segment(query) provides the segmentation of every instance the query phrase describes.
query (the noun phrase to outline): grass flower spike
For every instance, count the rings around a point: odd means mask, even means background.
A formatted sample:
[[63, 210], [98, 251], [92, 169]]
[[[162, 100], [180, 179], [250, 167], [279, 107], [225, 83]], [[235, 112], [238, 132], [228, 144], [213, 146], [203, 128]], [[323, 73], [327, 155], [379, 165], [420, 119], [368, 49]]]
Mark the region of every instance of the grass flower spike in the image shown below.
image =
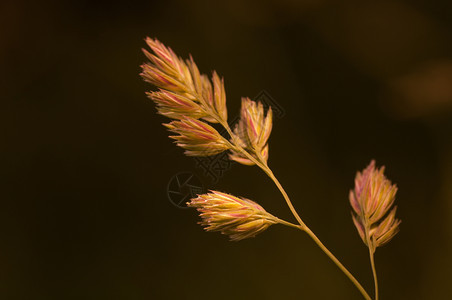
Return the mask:
[[355, 179], [355, 189], [350, 191], [349, 196], [350, 203], [353, 209], [352, 215], [353, 221], [363, 242], [368, 246], [372, 270], [373, 271], [375, 287], [375, 299], [378, 299], [378, 285], [377, 276], [374, 259], [374, 254], [377, 248], [387, 243], [396, 235], [399, 230], [399, 225], [401, 221], [395, 218], [396, 207], [392, 207], [394, 203], [397, 187], [390, 182], [384, 175], [384, 166], [377, 170], [373, 159], [370, 164], [362, 172], [358, 172]]
[[182, 115], [198, 119], [201, 118], [212, 123], [227, 122], [227, 117], [226, 98], [224, 86], [224, 80], [219, 77], [214, 70], [211, 82], [206, 75], [200, 73], [193, 59], [184, 61], [175, 54], [171, 49], [166, 47], [160, 41], [147, 38], [146, 42], [153, 52], [153, 54], [144, 49], [142, 50], [150, 61], [142, 65], [142, 71], [141, 75], [143, 79], [161, 89], [160, 91], [146, 94], [157, 104], [159, 113], [168, 117], [173, 118], [180, 119]]
[[399, 229], [400, 220], [395, 219], [396, 207], [392, 208], [397, 190], [397, 187], [390, 182], [384, 175], [384, 167], [375, 170], [375, 161], [372, 161], [362, 173], [358, 172], [355, 179], [355, 189], [350, 191], [349, 198], [353, 211], [353, 221], [364, 243], [374, 251], [378, 247], [383, 245], [390, 241], [395, 235]]
[[143, 72], [140, 74], [144, 80], [158, 87], [168, 90], [176, 91], [180, 93], [187, 93], [189, 89], [193, 87], [190, 71], [188, 67], [183, 60], [176, 55], [171, 49], [166, 47], [157, 40], [153, 40], [147, 37], [146, 42], [155, 54], [151, 54], [147, 50], [143, 49], [144, 54], [146, 55], [150, 62], [142, 65]]
[[216, 129], [206, 123], [199, 120], [187, 117], [185, 117], [179, 121], [173, 121], [168, 124], [163, 124], [171, 131], [179, 135], [169, 137], [176, 140], [176, 144], [180, 147], [184, 148], [186, 156], [208, 156], [215, 155], [229, 149], [230, 145], [228, 141], [223, 138]]
[[[201, 223], [207, 231], [218, 231], [229, 236], [231, 240], [236, 241], [255, 236], [273, 224], [283, 224], [306, 233], [352, 282], [366, 300], [372, 299], [360, 283], [320, 240], [301, 218], [288, 195], [268, 164], [269, 150], [268, 142], [272, 129], [273, 115], [271, 107], [265, 112], [263, 103], [257, 103], [247, 98], [242, 98], [240, 119], [232, 131], [227, 121], [226, 93], [223, 79], [214, 71], [211, 77], [201, 74], [192, 57], [184, 61], [170, 49], [155, 39], [146, 38], [146, 43], [152, 51], [142, 50], [149, 61], [142, 65], [142, 76], [144, 80], [154, 85], [158, 90], [146, 94], [156, 104], [158, 113], [174, 120], [165, 125], [174, 135], [170, 136], [179, 147], [183, 148], [187, 156], [212, 156], [228, 150], [230, 159], [245, 165], [256, 165], [272, 180], [281, 193], [288, 207], [297, 221], [295, 224], [282, 220], [264, 210], [260, 205], [253, 201], [217, 191], [199, 195], [187, 204], [200, 213]], [[364, 243], [368, 246], [375, 287], [375, 300], [378, 300], [378, 283], [374, 260], [375, 249], [390, 241], [398, 231], [400, 222], [395, 216], [397, 210], [393, 206], [397, 189], [384, 175], [384, 167], [377, 169], [373, 160], [366, 169], [356, 175], [354, 189], [350, 191], [349, 198], [353, 210], [352, 215], [354, 223]], [[224, 128], [229, 136], [224, 138], [210, 123], [215, 123]]]
[[[247, 98], [242, 98], [241, 115], [240, 120], [236, 126], [234, 132], [238, 140], [238, 144], [259, 161], [266, 163], [268, 159], [268, 146], [267, 142], [272, 129], [272, 111], [270, 107], [265, 117], [262, 103], [257, 103]], [[245, 156], [241, 153], [243, 152], [231, 150], [230, 158], [240, 163], [247, 165], [252, 165], [255, 163]]]
[[218, 231], [229, 236], [232, 241], [237, 241], [251, 237], [253, 237], [259, 233], [267, 229], [270, 225], [279, 223], [279, 219], [268, 213], [258, 204], [248, 199], [240, 198], [224, 193], [216, 191], [211, 191], [211, 193], [204, 194], [192, 199], [188, 206], [196, 208], [200, 214], [202, 221], [199, 223], [204, 226], [206, 231]]

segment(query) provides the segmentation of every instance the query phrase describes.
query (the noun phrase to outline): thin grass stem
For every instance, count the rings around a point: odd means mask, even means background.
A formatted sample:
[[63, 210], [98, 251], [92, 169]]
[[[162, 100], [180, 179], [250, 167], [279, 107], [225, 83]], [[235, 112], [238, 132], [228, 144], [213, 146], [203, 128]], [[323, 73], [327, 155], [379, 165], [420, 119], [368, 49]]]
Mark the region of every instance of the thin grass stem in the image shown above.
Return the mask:
[[372, 270], [374, 281], [375, 296], [375, 300], [378, 300], [379, 298], [378, 287], [378, 282], [377, 275], [374, 258], [375, 249], [372, 242], [371, 244], [371, 242], [369, 233], [370, 229], [368, 224], [366, 224], [366, 231], [367, 243], [369, 251], [370, 262]]
[[371, 298], [359, 282], [348, 270], [329, 250], [320, 240], [308, 226], [303, 222], [293, 206], [287, 194], [282, 186], [276, 178], [273, 173], [267, 165], [265, 171], [274, 182], [277, 186], [283, 195], [289, 207], [297, 220], [300, 224], [299, 228], [307, 233], [314, 241], [319, 247], [339, 268], [352, 282], [361, 293], [366, 300], [371, 300]]
[[329, 250], [318, 238], [307, 226], [305, 230], [305, 231], [314, 241], [322, 250], [336, 265], [352, 282], [357, 288], [361, 293], [366, 300], [372, 300], [372, 299], [366, 291], [358, 281], [348, 270]]
[[370, 250], [369, 252], [370, 256], [370, 260], [373, 274], [374, 279], [375, 291], [375, 300], [377, 300], [379, 299], [378, 286], [378, 282], [376, 269], [374, 259], [374, 252], [373, 254]]
[[294, 224], [290, 222], [280, 219], [276, 217], [275, 216], [276, 221], [281, 224], [284, 225], [298, 229], [303, 230], [300, 225]]
[[282, 224], [292, 227], [295, 227], [307, 233], [319, 247], [339, 268], [352, 282], [361, 293], [366, 300], [372, 300], [370, 296], [358, 281], [348, 270], [328, 249], [318, 238], [303, 221], [295, 209], [288, 195], [265, 161], [259, 153], [257, 154], [258, 160], [239, 145], [236, 141], [235, 143], [236, 137], [227, 123], [218, 118], [217, 119], [226, 130], [233, 140], [232, 148], [239, 151], [252, 161], [268, 175], [279, 189], [292, 213], [300, 225], [296, 225], [286, 221], [280, 220]]

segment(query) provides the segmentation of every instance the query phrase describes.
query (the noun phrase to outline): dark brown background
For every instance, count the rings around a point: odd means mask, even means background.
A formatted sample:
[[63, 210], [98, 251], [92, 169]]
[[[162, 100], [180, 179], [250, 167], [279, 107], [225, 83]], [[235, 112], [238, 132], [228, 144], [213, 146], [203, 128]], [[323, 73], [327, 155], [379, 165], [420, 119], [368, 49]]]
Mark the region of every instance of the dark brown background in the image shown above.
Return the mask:
[[182, 170], [196, 173], [206, 186], [256, 200], [272, 213], [288, 220], [294, 220], [277, 190], [258, 168], [235, 165], [215, 184], [171, 143], [153, 106], [143, 93], [150, 88], [138, 76], [144, 57], [141, 52], [146, 36], [156, 37], [184, 57], [191, 53], [204, 73], [216, 69], [225, 79], [230, 117], [237, 114], [241, 95], [253, 97], [264, 89], [287, 111], [284, 117], [276, 120], [270, 142], [270, 164], [306, 222], [372, 294], [373, 286], [366, 249], [352, 225], [347, 197], [356, 171], [365, 167], [373, 157], [387, 168], [387, 176], [398, 185], [398, 215], [403, 221], [399, 235], [388, 245], [377, 250], [376, 257], [382, 299], [451, 299], [452, 155], [452, 5], [450, 1], [289, 1], [226, 1], [222, 4], [196, 0], [124, 2], [4, 1], [0, 5], [1, 164], [0, 251], [0, 299], [362, 299], [354, 287], [305, 234], [277, 225], [254, 239], [233, 243], [220, 234], [202, 232], [195, 211], [178, 209], [168, 201], [166, 190], [169, 179]]

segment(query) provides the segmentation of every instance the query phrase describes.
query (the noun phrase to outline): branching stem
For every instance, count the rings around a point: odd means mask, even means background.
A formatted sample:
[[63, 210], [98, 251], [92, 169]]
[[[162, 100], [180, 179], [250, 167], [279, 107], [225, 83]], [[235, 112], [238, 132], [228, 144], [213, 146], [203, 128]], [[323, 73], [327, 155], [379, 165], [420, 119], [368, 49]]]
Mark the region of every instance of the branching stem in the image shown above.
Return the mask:
[[[257, 159], [237, 143], [237, 138], [230, 128], [227, 122], [222, 121], [220, 117], [216, 117], [217, 121], [225, 128], [232, 139], [233, 143], [230, 143], [231, 148], [241, 153], [253, 162], [265, 172], [273, 181], [283, 196], [289, 208], [300, 225], [296, 225], [279, 219], [280, 223], [291, 227], [295, 227], [307, 233], [319, 247], [339, 268], [353, 283], [361, 293], [366, 300], [372, 300], [371, 298], [359, 282], [347, 269], [328, 249], [318, 238], [302, 220], [295, 209], [288, 195], [261, 155], [257, 152]], [[374, 275], [376, 280], [375, 273]]]

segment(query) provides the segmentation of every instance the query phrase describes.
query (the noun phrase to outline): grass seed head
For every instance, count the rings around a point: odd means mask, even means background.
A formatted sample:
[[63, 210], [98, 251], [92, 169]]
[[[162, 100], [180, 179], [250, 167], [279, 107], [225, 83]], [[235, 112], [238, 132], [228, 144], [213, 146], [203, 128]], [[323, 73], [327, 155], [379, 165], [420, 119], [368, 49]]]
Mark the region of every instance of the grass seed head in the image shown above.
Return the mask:
[[[272, 128], [272, 117], [273, 115], [270, 107], [266, 115], [264, 113], [264, 109], [262, 103], [257, 103], [247, 98], [242, 98], [241, 117], [234, 130], [234, 132], [238, 139], [238, 143], [251, 154], [257, 158], [262, 157], [266, 163], [268, 159], [268, 144], [267, 144]], [[255, 164], [241, 153], [236, 151], [231, 151], [230, 158], [240, 163], [247, 165], [252, 165]]]
[[401, 221], [395, 218], [395, 215], [397, 207], [393, 206], [397, 189], [396, 185], [394, 185], [384, 176], [384, 166], [377, 170], [373, 159], [370, 164], [361, 172], [357, 172], [355, 179], [355, 188], [349, 192], [349, 197], [350, 203], [353, 209], [352, 214], [353, 221], [363, 242], [369, 247], [374, 250], [390, 241], [399, 230], [399, 225]]
[[237, 241], [251, 237], [253, 237], [267, 229], [271, 225], [277, 223], [276, 218], [267, 212], [258, 204], [248, 199], [239, 198], [232, 195], [216, 191], [211, 191], [210, 193], [199, 195], [191, 200], [187, 205], [197, 209], [202, 219], [200, 224], [204, 226], [206, 231], [219, 231], [223, 234], [228, 235], [232, 241]]
[[230, 144], [219, 134], [217, 130], [208, 124], [200, 120], [195, 119], [193, 118], [185, 117], [181, 120], [176, 120], [164, 125], [172, 132], [178, 134], [169, 137], [175, 140], [176, 144], [186, 150], [185, 153], [188, 156], [210, 156], [218, 154], [230, 148]]

